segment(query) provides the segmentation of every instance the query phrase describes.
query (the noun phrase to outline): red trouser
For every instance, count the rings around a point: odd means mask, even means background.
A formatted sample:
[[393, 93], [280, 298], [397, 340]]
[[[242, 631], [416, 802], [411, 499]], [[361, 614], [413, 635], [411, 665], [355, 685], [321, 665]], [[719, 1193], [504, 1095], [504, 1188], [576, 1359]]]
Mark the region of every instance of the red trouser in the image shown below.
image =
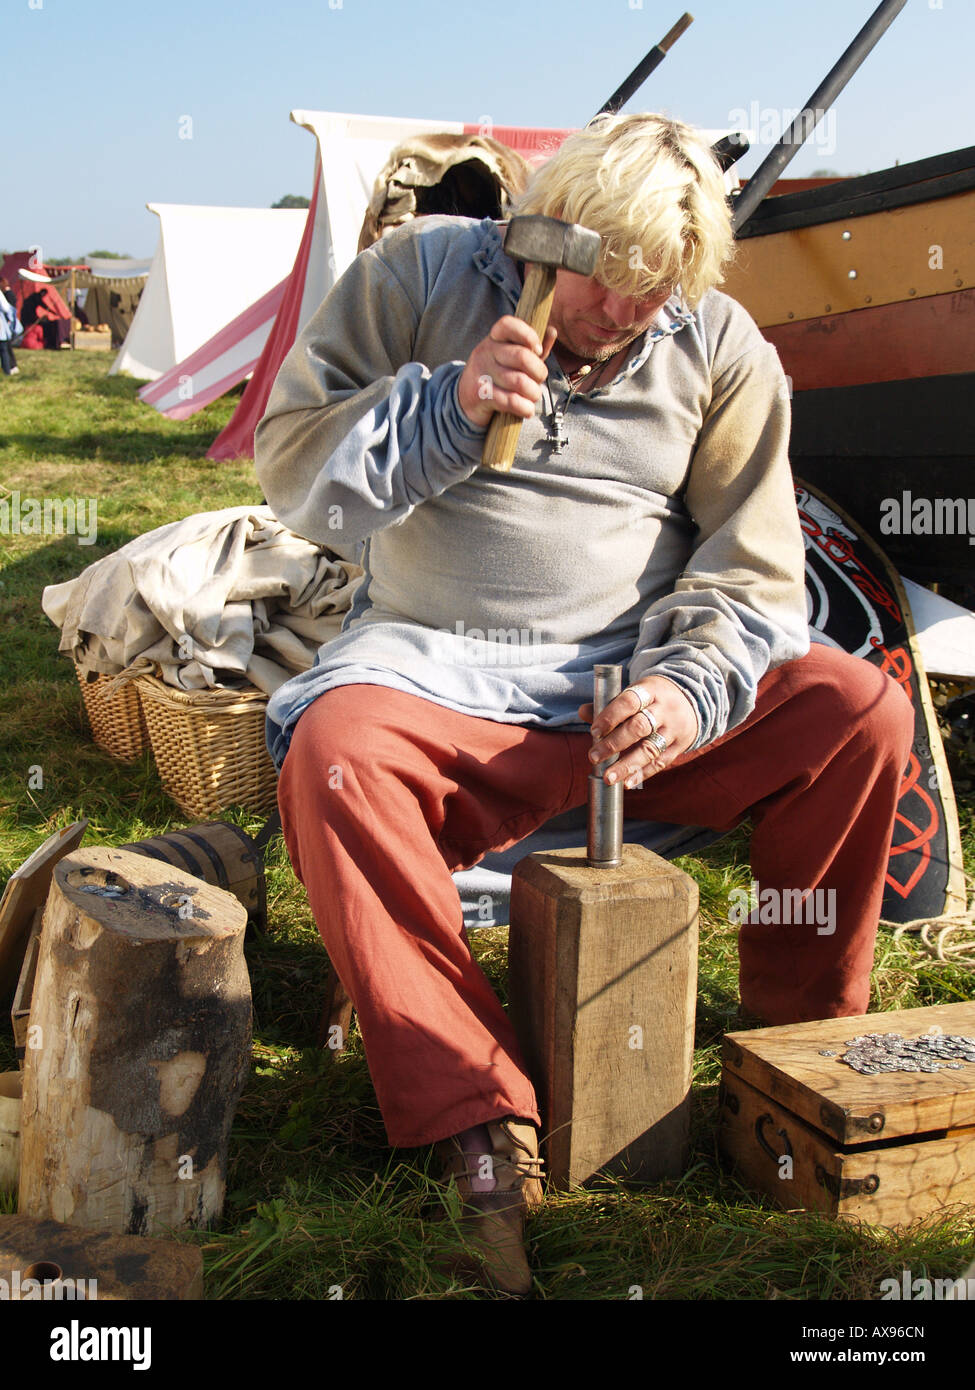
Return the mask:
[[[339, 687], [317, 698], [301, 717], [281, 773], [279, 797], [285, 841], [331, 959], [357, 1010], [368, 1061], [391, 1145], [423, 1145], [506, 1114], [539, 1120], [535, 1095], [506, 1015], [470, 951], [452, 871], [475, 865], [485, 853], [511, 846], [556, 814], [586, 802], [591, 736], [466, 716], [398, 690], [362, 684]], [[868, 662], [818, 645], [807, 656], [774, 670], [760, 682], [755, 710], [742, 725], [624, 794], [627, 817], [727, 829], [752, 816], [751, 867], [762, 890], [835, 890], [835, 930], [822, 935], [815, 925], [743, 925], [740, 934], [740, 984], [743, 1007], [773, 1024], [862, 1013], [868, 1005], [870, 972], [898, 790], [912, 741], [913, 708], [900, 687]]]

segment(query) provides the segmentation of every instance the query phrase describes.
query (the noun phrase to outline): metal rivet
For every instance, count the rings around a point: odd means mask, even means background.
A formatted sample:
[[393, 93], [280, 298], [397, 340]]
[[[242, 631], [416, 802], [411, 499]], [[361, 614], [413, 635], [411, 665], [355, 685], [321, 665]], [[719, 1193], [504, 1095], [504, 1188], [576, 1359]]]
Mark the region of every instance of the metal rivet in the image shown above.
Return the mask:
[[788, 317], [789, 319], [793, 319], [795, 314], [791, 311], [788, 312]]
[[910, 288], [908, 292], [910, 296], [914, 296], [916, 293], [916, 289], [914, 288]]
[[866, 297], [865, 295], [865, 303], [869, 304], [870, 303], [872, 302], [872, 296], [867, 295]]
[[825, 307], [825, 312], [830, 312], [831, 310], [831, 304], [826, 304]]
[[848, 230], [844, 230], [842, 233], [842, 239], [846, 240], [850, 240], [853, 234]]
[[963, 284], [963, 280], [959, 278], [960, 279], [956, 279], [955, 283], [956, 287], [961, 287]]
[[857, 272], [855, 269], [851, 269], [848, 273], [848, 278], [853, 279], [857, 279]]

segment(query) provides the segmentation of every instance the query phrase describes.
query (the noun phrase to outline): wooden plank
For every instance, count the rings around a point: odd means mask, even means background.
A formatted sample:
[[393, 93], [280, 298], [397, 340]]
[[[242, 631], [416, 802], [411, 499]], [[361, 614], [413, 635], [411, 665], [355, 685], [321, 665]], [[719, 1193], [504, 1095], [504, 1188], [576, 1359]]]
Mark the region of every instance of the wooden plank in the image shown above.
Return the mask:
[[[964, 1128], [908, 1143], [872, 1144], [844, 1153], [833, 1141], [757, 1089], [725, 1072], [718, 1144], [745, 1184], [761, 1191], [785, 1209], [812, 1210], [887, 1226], [908, 1224], [952, 1203], [975, 1204], [975, 1127]], [[775, 1152], [776, 1158], [763, 1147], [762, 1139]]]
[[845, 221], [896, 208], [935, 201], [975, 187], [975, 168], [969, 167], [925, 182], [859, 196], [850, 196], [827, 203], [818, 208], [788, 209], [776, 208], [758, 223], [754, 213], [746, 225], [735, 233], [737, 237], [746, 239], [752, 236], [769, 235], [830, 222]]
[[932, 181], [975, 170], [975, 145], [868, 174], [849, 178], [810, 181], [820, 186], [808, 189], [798, 189], [772, 204], [767, 198], [758, 207], [742, 231], [745, 236], [759, 236], [780, 228], [775, 225], [783, 218], [798, 214], [824, 218], [855, 214], [852, 209], [862, 204], [874, 194], [907, 191], [927, 184], [927, 195], [931, 196]]
[[54, 868], [58, 861], [77, 847], [83, 837], [88, 821], [82, 820], [54, 832], [14, 871], [6, 885], [0, 905], [0, 998], [5, 998], [14, 988], [18, 978], [34, 913], [46, 900]]
[[690, 878], [643, 847], [624, 844], [622, 866], [607, 871], [588, 867], [585, 848], [530, 855], [517, 866], [512, 881], [509, 939], [509, 988], [510, 1010], [542, 1108], [549, 1181], [560, 1189], [580, 1184], [600, 1170], [623, 1173], [642, 1182], [681, 1174], [686, 1160], [697, 967], [697, 887]]
[[34, 915], [23, 963], [11, 1007], [11, 1019], [16, 1053], [22, 1067], [28, 1035], [30, 1009], [40, 942], [40, 934], [43, 917], [43, 909], [38, 908]]
[[[975, 1037], [975, 1001], [768, 1028], [726, 1035], [723, 1046], [724, 1067], [803, 1120], [845, 1144], [874, 1144], [878, 1140], [975, 1125], [975, 1064], [965, 1064], [960, 1071], [941, 1070], [935, 1073], [881, 1073], [871, 1076], [859, 1074], [838, 1060], [850, 1038], [873, 1032], [919, 1036], [933, 1030]], [[819, 1050], [835, 1051], [838, 1056], [823, 1058]]]
[[[51, 1261], [61, 1267], [65, 1279], [84, 1282], [85, 1299], [91, 1291], [89, 1281], [96, 1280], [95, 1297], [97, 1301], [142, 1300], [200, 1300], [204, 1295], [201, 1248], [164, 1239], [113, 1235], [61, 1223], [48, 1219], [36, 1219], [21, 1215], [0, 1215], [0, 1276], [9, 1291], [16, 1272], [19, 1276], [31, 1264], [40, 1260]], [[66, 1315], [70, 1304], [60, 1304]]]
[[[975, 456], [970, 419], [971, 403], [975, 395], [975, 371], [959, 375], [945, 375], [795, 393], [790, 455], [795, 458], [832, 456], [860, 461], [874, 457], [883, 464], [903, 459], [916, 479], [919, 464], [928, 487], [944, 485], [942, 465], [960, 464], [955, 482], [971, 481], [970, 470]], [[891, 490], [879, 495], [893, 496], [903, 479], [899, 476], [891, 480]], [[970, 495], [965, 485], [939, 495]], [[932, 475], [932, 462], [939, 471]], [[801, 463], [795, 471], [804, 473]]]
[[[954, 196], [857, 218], [849, 223], [835, 222], [751, 239], [742, 243], [721, 289], [741, 303], [761, 327], [845, 313], [866, 307], [943, 294], [975, 285], [975, 193], [975, 188]], [[942, 268], [931, 268], [932, 247], [941, 247]]]
[[[975, 372], [975, 287], [791, 323], [765, 326], [762, 333], [776, 348], [794, 392]], [[869, 421], [860, 416], [861, 429]]]

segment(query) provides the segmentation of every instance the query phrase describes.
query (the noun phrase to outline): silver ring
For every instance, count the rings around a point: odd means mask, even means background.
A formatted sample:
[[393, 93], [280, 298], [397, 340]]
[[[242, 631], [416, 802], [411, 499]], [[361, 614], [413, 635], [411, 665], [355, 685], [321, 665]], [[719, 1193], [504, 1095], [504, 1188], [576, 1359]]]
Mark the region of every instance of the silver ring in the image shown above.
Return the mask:
[[656, 730], [641, 741], [645, 744], [651, 745], [656, 752], [662, 754], [668, 746], [668, 741], [666, 737]]
[[638, 712], [644, 711], [651, 702], [653, 696], [644, 688], [631, 685], [625, 689], [637, 694], [640, 701], [640, 706]]
[[650, 726], [650, 734], [644, 737], [649, 738], [657, 734], [658, 728], [657, 722], [655, 717], [648, 707], [636, 713], [643, 713]]

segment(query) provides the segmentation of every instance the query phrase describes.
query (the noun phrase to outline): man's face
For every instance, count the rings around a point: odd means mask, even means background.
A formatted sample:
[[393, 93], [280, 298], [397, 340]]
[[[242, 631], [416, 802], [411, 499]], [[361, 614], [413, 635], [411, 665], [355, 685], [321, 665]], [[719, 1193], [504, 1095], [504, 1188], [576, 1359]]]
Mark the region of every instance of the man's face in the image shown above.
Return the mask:
[[550, 323], [557, 329], [559, 342], [576, 355], [594, 361], [605, 361], [645, 332], [673, 291], [666, 288], [643, 298], [625, 297], [603, 286], [596, 279], [560, 269], [557, 273]]

